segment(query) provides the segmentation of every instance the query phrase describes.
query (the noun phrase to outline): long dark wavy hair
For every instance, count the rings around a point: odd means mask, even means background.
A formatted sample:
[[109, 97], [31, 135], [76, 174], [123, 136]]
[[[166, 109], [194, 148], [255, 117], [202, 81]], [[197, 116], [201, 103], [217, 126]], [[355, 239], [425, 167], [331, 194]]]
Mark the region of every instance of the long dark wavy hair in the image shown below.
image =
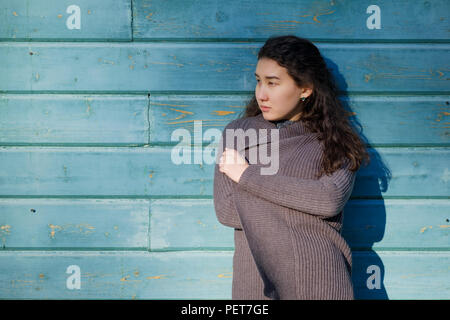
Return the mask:
[[[337, 87], [334, 79], [317, 47], [310, 40], [290, 35], [269, 38], [258, 52], [258, 59], [267, 58], [274, 60], [282, 67], [286, 68], [288, 73], [300, 88], [307, 87], [314, 89], [312, 93], [305, 101], [299, 101], [295, 109], [302, 113], [300, 119], [311, 132], [318, 133], [318, 139], [323, 143], [324, 157], [319, 175], [332, 173], [341, 167], [346, 159], [350, 160], [350, 171], [358, 171], [364, 159], [369, 164], [370, 157], [362, 140], [352, 127], [348, 118], [348, 114], [338, 97]], [[243, 118], [257, 115], [261, 113], [255, 94], [247, 104]]]

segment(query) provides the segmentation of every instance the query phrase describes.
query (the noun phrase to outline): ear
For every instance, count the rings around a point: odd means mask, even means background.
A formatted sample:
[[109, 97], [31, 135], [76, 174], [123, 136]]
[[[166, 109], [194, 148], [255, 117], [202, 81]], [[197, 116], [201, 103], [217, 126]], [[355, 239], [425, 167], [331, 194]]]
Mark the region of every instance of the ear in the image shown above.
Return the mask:
[[313, 90], [312, 88], [302, 88], [301, 98], [302, 97], [306, 98], [308, 97], [312, 94]]

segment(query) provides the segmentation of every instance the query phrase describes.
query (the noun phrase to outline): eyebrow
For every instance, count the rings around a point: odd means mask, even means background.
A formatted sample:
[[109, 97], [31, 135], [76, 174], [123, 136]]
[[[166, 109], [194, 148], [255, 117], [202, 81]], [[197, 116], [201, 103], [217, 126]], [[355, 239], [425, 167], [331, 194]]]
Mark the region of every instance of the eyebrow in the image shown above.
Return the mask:
[[[273, 76], [267, 76], [264, 78], [269, 79], [276, 79], [281, 80], [279, 77]], [[259, 77], [259, 75], [255, 73], [255, 76]]]

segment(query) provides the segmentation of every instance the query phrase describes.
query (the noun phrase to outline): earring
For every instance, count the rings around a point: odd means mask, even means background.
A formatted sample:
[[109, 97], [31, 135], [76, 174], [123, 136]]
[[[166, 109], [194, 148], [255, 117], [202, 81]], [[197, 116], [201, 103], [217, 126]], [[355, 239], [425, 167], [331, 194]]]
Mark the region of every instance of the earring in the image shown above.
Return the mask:
[[301, 101], [305, 101], [306, 99], [306, 97], [301, 97]]

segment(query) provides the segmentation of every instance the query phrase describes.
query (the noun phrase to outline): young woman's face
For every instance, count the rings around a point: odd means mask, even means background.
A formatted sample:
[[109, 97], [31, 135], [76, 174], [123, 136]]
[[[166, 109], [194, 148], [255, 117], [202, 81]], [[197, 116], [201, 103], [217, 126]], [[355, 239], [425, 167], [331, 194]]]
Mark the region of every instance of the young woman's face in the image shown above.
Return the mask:
[[286, 119], [297, 121], [300, 117], [300, 112], [295, 108], [301, 97], [307, 97], [312, 93], [312, 89], [303, 89], [299, 88], [292, 77], [287, 73], [287, 69], [281, 66], [274, 60], [266, 58], [261, 58], [258, 61], [255, 73], [257, 84], [255, 90], [255, 95], [259, 106], [265, 119], [271, 121]]

